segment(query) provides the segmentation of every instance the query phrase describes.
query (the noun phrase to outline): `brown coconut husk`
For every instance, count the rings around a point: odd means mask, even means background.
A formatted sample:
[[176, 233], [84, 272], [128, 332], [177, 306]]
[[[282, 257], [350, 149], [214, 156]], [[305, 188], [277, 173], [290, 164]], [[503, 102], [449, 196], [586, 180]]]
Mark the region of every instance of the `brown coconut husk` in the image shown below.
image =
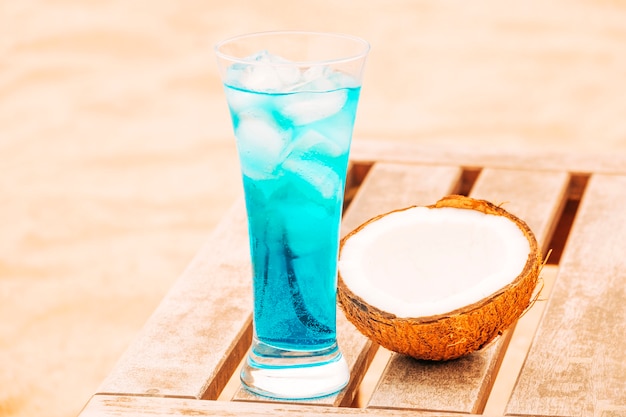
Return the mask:
[[[522, 230], [530, 245], [530, 251], [523, 271], [508, 284], [495, 293], [475, 303], [441, 315], [424, 317], [402, 318], [381, 310], [369, 304], [362, 298], [353, 293], [345, 284], [340, 273], [338, 279], [338, 298], [340, 305], [346, 316], [364, 335], [387, 349], [419, 359], [440, 361], [454, 359], [483, 348], [518, 320], [529, 306], [538, 281], [539, 274], [542, 264], [542, 256], [533, 233], [526, 223], [502, 208], [487, 201], [452, 194], [427, 207], [434, 209], [444, 207], [474, 210], [493, 215], [503, 216], [512, 221]], [[368, 224], [388, 214], [386, 213], [373, 218], [358, 227], [342, 239], [340, 247], [340, 257], [344, 243]], [[390, 212], [391, 213], [409, 209], [410, 207]]]

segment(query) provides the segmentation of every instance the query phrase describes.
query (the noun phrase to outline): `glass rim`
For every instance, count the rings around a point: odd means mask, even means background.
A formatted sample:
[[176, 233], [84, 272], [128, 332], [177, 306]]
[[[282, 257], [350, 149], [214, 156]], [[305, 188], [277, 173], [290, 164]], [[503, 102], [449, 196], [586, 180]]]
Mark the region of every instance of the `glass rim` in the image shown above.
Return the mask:
[[301, 66], [306, 66], [330, 64], [336, 64], [358, 60], [366, 56], [371, 48], [370, 44], [365, 40], [357, 36], [336, 32], [311, 31], [299, 30], [279, 30], [275, 31], [264, 31], [247, 33], [238, 35], [221, 40], [214, 47], [214, 51], [218, 57], [235, 63], [241, 63], [249, 65], [262, 64], [251, 61], [245, 57], [238, 57], [221, 51], [220, 49], [225, 45], [243, 39], [250, 38], [274, 35], [296, 35], [319, 36], [339, 38], [352, 41], [361, 45], [361, 50], [357, 53], [338, 58], [315, 60], [290, 61], [285, 63], [276, 63], [272, 65]]

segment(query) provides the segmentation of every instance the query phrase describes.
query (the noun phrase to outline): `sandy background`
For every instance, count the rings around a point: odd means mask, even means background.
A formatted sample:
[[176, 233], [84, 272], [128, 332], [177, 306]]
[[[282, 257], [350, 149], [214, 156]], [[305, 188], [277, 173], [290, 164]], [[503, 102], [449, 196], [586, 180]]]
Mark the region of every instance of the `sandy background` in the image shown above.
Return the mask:
[[304, 29], [346, 32], [367, 38], [371, 45], [354, 140], [369, 138], [424, 142], [432, 145], [577, 150], [584, 152], [626, 152], [626, 1], [565, 1], [481, 2], [393, 0], [334, 1], [97, 0], [0, 1], [0, 415], [65, 417], [77, 414], [240, 191], [237, 161], [227, 110], [211, 48], [221, 38], [246, 32], [276, 29]]

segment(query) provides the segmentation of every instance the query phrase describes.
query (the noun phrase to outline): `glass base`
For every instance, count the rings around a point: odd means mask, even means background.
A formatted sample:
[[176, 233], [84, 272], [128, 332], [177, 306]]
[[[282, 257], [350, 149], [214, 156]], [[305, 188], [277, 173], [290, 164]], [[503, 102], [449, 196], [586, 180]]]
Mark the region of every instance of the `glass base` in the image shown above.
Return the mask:
[[245, 388], [256, 394], [277, 399], [311, 399], [335, 394], [346, 386], [349, 380], [349, 370], [346, 362], [336, 344], [328, 348], [318, 351], [293, 351], [281, 349], [267, 345], [255, 339], [240, 375], [241, 381]]

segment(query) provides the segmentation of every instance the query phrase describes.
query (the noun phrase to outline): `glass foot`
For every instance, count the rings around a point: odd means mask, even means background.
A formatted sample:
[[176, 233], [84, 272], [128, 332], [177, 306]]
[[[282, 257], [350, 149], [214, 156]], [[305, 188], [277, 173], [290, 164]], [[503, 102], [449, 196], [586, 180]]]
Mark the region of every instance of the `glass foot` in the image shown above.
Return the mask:
[[244, 387], [253, 393], [277, 399], [311, 399], [331, 395], [339, 391], [346, 386], [349, 380], [349, 372], [347, 364], [336, 344], [329, 348], [319, 351], [290, 351], [268, 346], [257, 340], [253, 340], [252, 347], [240, 375]]

